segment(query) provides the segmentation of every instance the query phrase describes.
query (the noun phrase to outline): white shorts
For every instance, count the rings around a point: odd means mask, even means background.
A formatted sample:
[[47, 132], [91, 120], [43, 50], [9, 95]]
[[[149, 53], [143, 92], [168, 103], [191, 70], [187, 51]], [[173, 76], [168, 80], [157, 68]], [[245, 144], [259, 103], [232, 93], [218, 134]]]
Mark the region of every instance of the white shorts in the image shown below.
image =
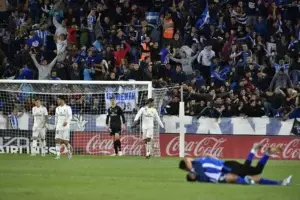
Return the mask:
[[59, 139], [69, 141], [70, 139], [70, 130], [56, 130], [55, 139]]
[[143, 129], [143, 140], [148, 138], [153, 139], [153, 128], [149, 128], [147, 129]]
[[38, 138], [45, 139], [46, 132], [46, 128], [33, 128], [32, 133], [32, 137], [34, 138]]

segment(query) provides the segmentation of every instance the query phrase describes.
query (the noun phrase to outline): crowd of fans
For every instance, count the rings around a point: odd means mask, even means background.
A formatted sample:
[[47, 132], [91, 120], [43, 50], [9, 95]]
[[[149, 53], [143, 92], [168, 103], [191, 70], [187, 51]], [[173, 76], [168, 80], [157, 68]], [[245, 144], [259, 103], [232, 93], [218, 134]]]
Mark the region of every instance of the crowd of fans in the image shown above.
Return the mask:
[[[144, 1], [133, 0], [8, 0], [0, 6], [1, 29], [0, 74], [5, 79], [73, 80], [152, 80], [154, 88], [172, 88], [166, 97], [162, 110], [163, 114], [177, 115], [179, 111], [180, 85], [184, 88], [183, 95], [186, 106], [186, 114], [193, 116], [223, 117], [240, 116], [258, 117], [265, 116], [285, 118], [298, 116], [298, 96], [300, 73], [300, 1], [292, 0], [151, 0]], [[209, 21], [200, 27], [198, 23], [208, 5]]]

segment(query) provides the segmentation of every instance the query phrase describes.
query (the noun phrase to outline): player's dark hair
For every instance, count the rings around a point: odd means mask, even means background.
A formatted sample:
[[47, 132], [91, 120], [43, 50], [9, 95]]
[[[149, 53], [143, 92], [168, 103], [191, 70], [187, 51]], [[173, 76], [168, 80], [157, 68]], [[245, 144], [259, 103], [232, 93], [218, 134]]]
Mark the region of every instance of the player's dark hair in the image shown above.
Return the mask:
[[147, 104], [154, 102], [154, 99], [153, 98], [149, 98], [147, 101]]
[[180, 160], [179, 165], [179, 169], [186, 170], [187, 166], [186, 168], [186, 164], [184, 160]]
[[63, 95], [59, 95], [61, 96], [58, 96], [58, 98], [64, 101], [65, 101], [65, 97]]
[[192, 176], [196, 176], [194, 174], [190, 173], [189, 172], [186, 176], [186, 180], [189, 182], [194, 182], [197, 180]]

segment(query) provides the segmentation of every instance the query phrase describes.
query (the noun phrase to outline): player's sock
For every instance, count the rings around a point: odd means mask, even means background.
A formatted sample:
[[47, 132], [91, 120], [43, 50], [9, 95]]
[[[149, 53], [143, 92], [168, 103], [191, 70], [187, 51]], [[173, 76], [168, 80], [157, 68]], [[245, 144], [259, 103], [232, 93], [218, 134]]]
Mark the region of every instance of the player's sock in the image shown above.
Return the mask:
[[33, 140], [32, 144], [32, 148], [31, 152], [32, 154], [36, 154], [37, 152], [37, 140]]
[[44, 151], [44, 140], [40, 140], [39, 142], [40, 144], [41, 152], [43, 155]]
[[118, 147], [117, 140], [114, 141], [114, 146], [115, 154], [118, 154]]
[[148, 142], [147, 145], [147, 154], [148, 156], [151, 155], [151, 148], [152, 150], [151, 142]]
[[250, 184], [245, 181], [245, 178], [239, 176], [236, 181], [237, 184]]
[[281, 185], [281, 182], [267, 179], [263, 178], [262, 177], [259, 181], [259, 184], [266, 185]]
[[66, 147], [69, 152], [71, 152], [71, 144], [69, 142]]
[[42, 141], [41, 142], [41, 151], [43, 155], [46, 153], [46, 148], [45, 150], [46, 146], [46, 141], [44, 140]]
[[121, 142], [118, 138], [118, 140], [116, 140], [119, 152], [120, 150], [121, 152]]
[[57, 157], [60, 157], [60, 153], [61, 145], [60, 144], [56, 144], [56, 151]]
[[148, 146], [149, 148], [148, 144], [150, 142], [147, 142], [146, 144], [145, 142], [146, 155], [146, 156], [150, 155], [148, 153], [149, 151], [149, 150]]
[[259, 165], [264, 166], [267, 162], [269, 158], [270, 157], [268, 153], [265, 153], [263, 156], [258, 162]]
[[245, 165], [251, 166], [251, 164], [253, 160], [254, 156], [256, 152], [253, 148], [249, 153], [247, 158], [245, 162]]

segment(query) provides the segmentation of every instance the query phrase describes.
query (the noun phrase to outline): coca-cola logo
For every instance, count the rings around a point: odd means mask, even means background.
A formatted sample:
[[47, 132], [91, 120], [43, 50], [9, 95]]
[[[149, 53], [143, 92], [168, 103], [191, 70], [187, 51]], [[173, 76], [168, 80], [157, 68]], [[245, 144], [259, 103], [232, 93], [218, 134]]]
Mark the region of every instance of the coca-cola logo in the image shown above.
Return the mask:
[[[294, 139], [289, 141], [285, 143], [281, 143], [271, 142], [270, 138], [265, 138], [259, 142], [263, 143], [263, 145], [262, 147], [256, 154], [257, 157], [262, 157], [262, 155], [266, 152], [269, 147], [278, 147], [282, 148], [282, 154], [281, 152], [282, 159], [300, 159], [300, 139]], [[277, 158], [281, 157], [277, 155], [274, 155], [272, 157]]]
[[[185, 155], [190, 156], [197, 156], [195, 157], [201, 156], [207, 154], [211, 154], [217, 157], [223, 157], [224, 149], [225, 148], [221, 145], [225, 142], [226, 142], [226, 138], [218, 138], [220, 139], [213, 137], [206, 137], [199, 140], [192, 141], [188, 142], [185, 142]], [[179, 139], [178, 137], [174, 137], [166, 146], [166, 154], [169, 156], [175, 156], [179, 154]]]
[[[109, 154], [113, 153], [114, 149], [113, 148], [113, 140], [111, 139], [103, 139], [103, 136], [102, 136], [98, 134], [92, 137], [87, 143], [86, 148], [86, 153], [91, 154]], [[127, 135], [122, 137], [121, 136], [122, 150], [125, 155], [141, 155], [141, 153], [143, 146], [142, 140], [138, 137], [131, 135]]]

